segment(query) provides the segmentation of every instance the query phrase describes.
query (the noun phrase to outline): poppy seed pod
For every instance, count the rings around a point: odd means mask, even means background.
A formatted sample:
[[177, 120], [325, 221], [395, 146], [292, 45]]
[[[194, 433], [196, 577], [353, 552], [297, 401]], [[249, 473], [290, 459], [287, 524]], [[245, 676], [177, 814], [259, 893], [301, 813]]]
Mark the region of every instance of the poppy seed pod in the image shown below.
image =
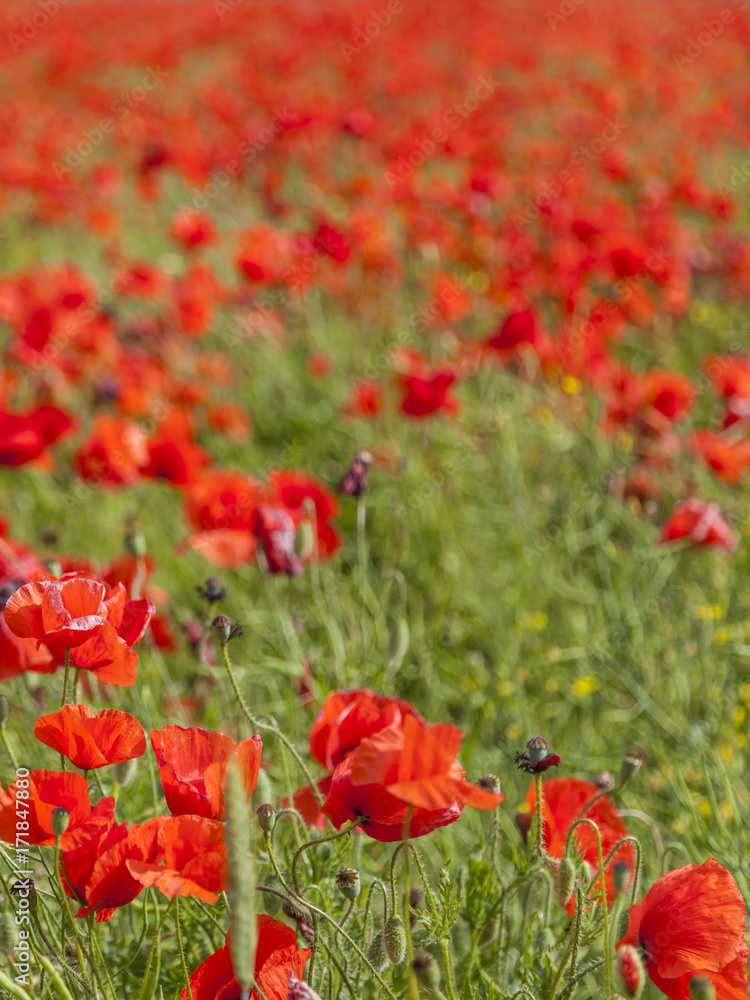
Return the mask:
[[390, 961], [393, 965], [397, 965], [405, 959], [407, 951], [407, 946], [406, 929], [403, 919], [397, 915], [392, 915], [385, 924], [384, 931], [384, 937], [386, 953]]
[[497, 794], [501, 793], [501, 781], [495, 774], [485, 774], [477, 780], [477, 785], [481, 788], [492, 793]]
[[52, 812], [52, 828], [54, 835], [58, 838], [62, 836], [66, 831], [70, 820], [70, 811], [62, 807], [56, 807]]
[[619, 988], [624, 996], [630, 1000], [637, 1000], [643, 989], [645, 978], [645, 973], [641, 957], [637, 949], [629, 945], [624, 945], [617, 950], [617, 958], [616, 969]]
[[259, 825], [264, 836], [269, 837], [274, 828], [276, 819], [276, 811], [273, 806], [268, 803], [263, 803], [257, 808], [256, 813]]
[[688, 983], [688, 990], [692, 1000], [716, 1000], [716, 990], [714, 984], [708, 976], [702, 975], [696, 975], [691, 978]]
[[535, 736], [527, 742], [528, 756], [533, 763], [537, 763], [545, 759], [549, 753], [549, 744], [542, 736]]
[[361, 887], [360, 877], [358, 871], [352, 868], [342, 868], [335, 877], [335, 881], [337, 886], [346, 899], [355, 900], [359, 895]]
[[195, 587], [200, 596], [204, 598], [207, 602], [212, 603], [225, 600], [227, 596], [227, 591], [220, 580], [216, 577], [209, 577], [202, 586]]
[[624, 784], [633, 778], [639, 770], [643, 762], [641, 757], [634, 753], [624, 754], [621, 763], [621, 767], [620, 771], [619, 784]]

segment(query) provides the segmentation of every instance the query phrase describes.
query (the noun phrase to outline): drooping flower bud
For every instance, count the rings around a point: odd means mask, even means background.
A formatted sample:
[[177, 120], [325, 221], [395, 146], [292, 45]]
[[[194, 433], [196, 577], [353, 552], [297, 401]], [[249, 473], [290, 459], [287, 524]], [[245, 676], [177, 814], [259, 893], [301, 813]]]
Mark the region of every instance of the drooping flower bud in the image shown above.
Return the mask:
[[370, 944], [366, 953], [367, 958], [376, 970], [380, 973], [388, 966], [388, 959], [383, 931], [381, 930], [375, 935]]
[[268, 803], [263, 803], [257, 808], [256, 813], [259, 825], [263, 834], [268, 837], [274, 829], [276, 818], [276, 811], [273, 806]]
[[565, 908], [569, 901], [573, 892], [576, 874], [575, 863], [569, 856], [565, 855], [556, 871], [555, 883], [557, 899], [561, 907]]
[[614, 862], [612, 869], [613, 882], [616, 895], [620, 896], [625, 890], [630, 883], [632, 875], [632, 870], [629, 864], [625, 861], [621, 859]]
[[688, 983], [688, 990], [692, 1000], [716, 1000], [716, 990], [714, 984], [708, 976], [702, 975], [696, 975], [691, 978]]
[[407, 953], [407, 941], [405, 924], [402, 918], [398, 915], [393, 914], [387, 921], [384, 928], [384, 937], [386, 953], [389, 959], [393, 965], [398, 965], [403, 961]]
[[70, 812], [63, 807], [56, 807], [52, 812], [52, 827], [54, 835], [59, 838], [66, 832], [69, 822], [70, 816]]
[[616, 784], [616, 780], [610, 772], [604, 771], [596, 773], [593, 779], [593, 784], [599, 789], [605, 791], [610, 791], [614, 789]]
[[432, 955], [425, 951], [418, 951], [415, 955], [412, 965], [412, 968], [418, 980], [419, 984], [429, 989], [434, 989], [440, 985], [441, 975], [439, 967]]
[[618, 982], [618, 987], [624, 996], [630, 1000], [637, 1000], [641, 993], [645, 982], [645, 973], [641, 957], [637, 949], [629, 945], [623, 945], [617, 952], [617, 960], [616, 967]]
[[337, 874], [335, 878], [336, 884], [339, 889], [346, 899], [353, 900], [357, 898], [360, 892], [361, 886], [359, 872], [353, 868], [342, 868]]

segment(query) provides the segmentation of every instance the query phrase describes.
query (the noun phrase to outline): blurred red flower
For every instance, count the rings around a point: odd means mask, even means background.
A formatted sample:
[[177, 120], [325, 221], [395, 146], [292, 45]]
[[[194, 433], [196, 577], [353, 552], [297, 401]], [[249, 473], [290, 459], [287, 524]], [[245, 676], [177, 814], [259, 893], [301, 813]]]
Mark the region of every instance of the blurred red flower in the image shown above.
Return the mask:
[[694, 546], [708, 548], [719, 548], [731, 553], [736, 548], [737, 542], [717, 503], [706, 503], [696, 498], [690, 498], [676, 504], [672, 512], [662, 528], [659, 540], [662, 544], [684, 539], [689, 540]]
[[171, 816], [164, 820], [159, 831], [159, 842], [164, 864], [132, 859], [125, 860], [126, 869], [145, 888], [158, 888], [169, 900], [179, 896], [194, 896], [208, 903], [216, 902], [226, 885], [227, 865], [223, 823], [202, 816]]

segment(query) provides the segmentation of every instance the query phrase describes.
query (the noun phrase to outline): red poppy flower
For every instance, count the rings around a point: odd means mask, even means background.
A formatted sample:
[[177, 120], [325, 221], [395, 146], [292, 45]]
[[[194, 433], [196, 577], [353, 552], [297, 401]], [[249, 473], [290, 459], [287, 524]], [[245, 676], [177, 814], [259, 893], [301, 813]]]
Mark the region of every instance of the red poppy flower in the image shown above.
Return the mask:
[[714, 503], [706, 503], [696, 498], [690, 498], [677, 503], [662, 529], [659, 541], [665, 543], [686, 539], [697, 547], [718, 548], [731, 552], [736, 548], [737, 543], [730, 527], [722, 514], [718, 504]]
[[34, 734], [41, 742], [67, 757], [73, 765], [83, 770], [89, 770], [121, 762], [142, 756], [146, 748], [145, 736], [139, 722], [128, 713], [114, 709], [105, 709], [97, 713], [85, 705], [64, 705], [58, 712], [42, 716], [35, 723]]
[[19, 466], [38, 459], [46, 448], [53, 444], [74, 426], [72, 419], [56, 407], [43, 406], [25, 415], [11, 414], [0, 411], [0, 464], [10, 466]]
[[221, 432], [232, 442], [242, 444], [249, 440], [251, 435], [251, 424], [250, 419], [244, 407], [240, 404], [227, 402], [214, 405], [207, 413], [207, 420], [209, 427]]
[[230, 471], [213, 471], [205, 474], [188, 489], [185, 508], [186, 518], [198, 531], [187, 540], [187, 545], [207, 559], [220, 566], [233, 567], [254, 561], [256, 542], [253, 532], [259, 504], [265, 501], [265, 490], [262, 483], [250, 477]]
[[327, 696], [313, 722], [309, 735], [310, 755], [329, 771], [333, 771], [349, 752], [355, 749], [362, 740], [390, 727], [399, 728], [407, 716], [413, 716], [423, 723], [422, 717], [409, 702], [379, 694], [364, 688], [350, 691], [335, 691]]
[[440, 370], [430, 377], [416, 374], [409, 375], [403, 374], [397, 376], [396, 382], [402, 389], [404, 394], [400, 406], [402, 413], [415, 418], [423, 418], [444, 410], [447, 415], [454, 416], [460, 411], [460, 404], [450, 391], [456, 380], [456, 374], [449, 370]]
[[217, 240], [217, 235], [213, 222], [209, 216], [195, 210], [183, 208], [177, 212], [172, 221], [169, 234], [187, 250], [192, 250], [202, 245], [213, 245]]
[[339, 504], [334, 495], [321, 484], [311, 477], [295, 471], [273, 471], [268, 474], [269, 497], [271, 504], [283, 507], [288, 511], [297, 527], [307, 518], [307, 505], [311, 503], [314, 509], [317, 532], [317, 551], [320, 558], [326, 559], [334, 556], [342, 544], [337, 529], [329, 522], [339, 514]]
[[89, 436], [81, 445], [74, 459], [79, 473], [84, 480], [107, 485], [131, 485], [139, 479], [139, 467], [147, 463], [146, 433], [128, 418], [99, 415]]
[[0, 839], [14, 844], [19, 830], [18, 822], [28, 823], [28, 831], [23, 831], [27, 843], [38, 845], [50, 845], [55, 843], [52, 821], [52, 812], [59, 807], [65, 808], [70, 814], [66, 831], [60, 839], [62, 849], [68, 849], [76, 846], [87, 838], [83, 828], [92, 813], [86, 778], [75, 772], [59, 772], [47, 770], [32, 770], [26, 778], [17, 778], [6, 791], [0, 793]]
[[[543, 840], [547, 853], [556, 858], [562, 858], [568, 833], [572, 825], [583, 811], [583, 817], [592, 820], [599, 828], [604, 858], [621, 838], [628, 835], [628, 830], [608, 796], [601, 797], [584, 813], [584, 806], [601, 791], [594, 785], [583, 780], [565, 777], [549, 778], [543, 784], [542, 818], [543, 822]], [[598, 866], [598, 858], [595, 833], [588, 824], [581, 824], [574, 833], [580, 853], [596, 872]], [[635, 859], [633, 844], [627, 843], [620, 847], [605, 869], [605, 887], [608, 903], [613, 902], [615, 893], [612, 874], [615, 861], [625, 861], [634, 871]], [[518, 814], [516, 819], [524, 834], [529, 831], [536, 806], [535, 785], [532, 781], [524, 801], [527, 810]], [[574, 899], [568, 903], [569, 913], [574, 912]]]
[[146, 449], [147, 457], [140, 469], [140, 474], [146, 478], [164, 480], [177, 487], [190, 486], [198, 480], [202, 470], [211, 463], [211, 457], [205, 450], [193, 442], [186, 433], [177, 431], [170, 425], [161, 427], [153, 439], [147, 443]]
[[512, 357], [518, 347], [522, 344], [534, 345], [537, 339], [538, 331], [536, 319], [534, 313], [530, 308], [509, 313], [498, 330], [487, 342], [487, 346], [498, 352], [506, 359]]
[[146, 888], [158, 888], [169, 900], [179, 896], [194, 896], [208, 903], [217, 902], [218, 894], [226, 888], [227, 865], [223, 823], [199, 816], [173, 816], [165, 819], [159, 831], [159, 844], [165, 864], [129, 859], [125, 861], [126, 868], [136, 881]]
[[444, 724], [427, 725], [414, 715], [406, 715], [400, 728], [390, 727], [362, 741], [352, 756], [352, 784], [356, 786], [375, 782], [383, 786], [390, 794], [412, 806], [428, 810], [445, 809], [456, 803], [482, 809], [495, 809], [503, 800], [504, 795], [492, 793], [471, 784], [465, 780], [465, 772], [456, 759], [463, 736], [462, 731], [453, 726]]
[[97, 804], [81, 827], [78, 842], [75, 846], [61, 850], [61, 871], [63, 887], [67, 895], [80, 900], [85, 899], [85, 887], [94, 865], [100, 854], [126, 836], [127, 823], [117, 824], [115, 818], [115, 801], [113, 797], [108, 797]]
[[[288, 1000], [290, 973], [301, 978], [306, 963], [311, 953], [309, 949], [298, 949], [296, 932], [285, 924], [265, 914], [257, 914], [257, 940], [254, 971], [255, 982], [267, 1000]], [[232, 967], [230, 938], [228, 934], [225, 945], [210, 956], [190, 975], [190, 990], [194, 1000], [236, 1000], [241, 992]], [[186, 986], [181, 993], [181, 1000], [188, 1000], [188, 990]], [[252, 989], [251, 1000], [260, 1000], [260, 994]]]
[[723, 480], [730, 483], [739, 483], [747, 473], [750, 466], [750, 441], [745, 440], [731, 441], [707, 430], [698, 430], [690, 437], [690, 445], [703, 459], [710, 468]]
[[[402, 839], [406, 819], [410, 806], [390, 793], [383, 785], [375, 782], [354, 784], [352, 780], [353, 755], [349, 755], [326, 780], [330, 782], [321, 813], [329, 818], [337, 830], [350, 821], [361, 820], [360, 828], [370, 837], [381, 842], [395, 842]], [[447, 805], [432, 809], [411, 808], [408, 835], [410, 839], [427, 835], [437, 828], [451, 824], [459, 819], [464, 806], [463, 802], [453, 801]], [[311, 810], [306, 816], [312, 821], [309, 825], [320, 826]], [[310, 806], [307, 797], [303, 805]]]
[[349, 416], [357, 418], [374, 418], [380, 415], [383, 409], [383, 391], [379, 384], [374, 381], [358, 380], [352, 385], [350, 399], [343, 409], [343, 413]]
[[[128, 871], [127, 862], [132, 861], [155, 864], [161, 860], [163, 852], [159, 835], [166, 818], [160, 816], [126, 830], [126, 824], [112, 829], [88, 854], [85, 875], [77, 894], [83, 903], [75, 916], [82, 919], [94, 911], [97, 922], [109, 922], [116, 909], [129, 903], [142, 891], [143, 885]], [[69, 856], [65, 854], [64, 861], [69, 876], [71, 871]]]
[[263, 740], [258, 735], [238, 743], [224, 734], [195, 727], [185, 728], [175, 725], [166, 725], [161, 731], [151, 730], [151, 741], [168, 807], [173, 815], [189, 814], [214, 819], [221, 819], [224, 815], [224, 787], [227, 768], [233, 756], [238, 762], [248, 802], [258, 780]]
[[45, 643], [58, 663], [63, 663], [67, 649], [71, 651], [70, 662], [74, 666], [90, 670], [101, 682], [128, 686], [134, 684], [138, 657], [132, 647], [144, 634], [154, 610], [151, 600], [126, 601], [125, 589], [120, 583], [110, 591], [102, 582], [85, 574], [72, 574], [59, 580], [43, 580], [24, 585], [7, 601], [4, 614], [6, 623], [15, 634], [23, 638], [35, 638], [38, 644]]
[[703, 865], [690, 864], [664, 875], [654, 884], [640, 903], [630, 908], [628, 930], [617, 946], [632, 945], [645, 954], [646, 971], [656, 987], [672, 1000], [690, 1000], [688, 982], [695, 975], [706, 976], [715, 986], [717, 1000], [746, 1000], [748, 989], [745, 903], [736, 882], [726, 868], [710, 857]]
[[642, 399], [641, 408], [645, 410], [652, 409], [671, 422], [676, 422], [682, 419], [689, 413], [697, 394], [697, 389], [689, 379], [675, 371], [654, 369], [645, 373], [641, 382]]

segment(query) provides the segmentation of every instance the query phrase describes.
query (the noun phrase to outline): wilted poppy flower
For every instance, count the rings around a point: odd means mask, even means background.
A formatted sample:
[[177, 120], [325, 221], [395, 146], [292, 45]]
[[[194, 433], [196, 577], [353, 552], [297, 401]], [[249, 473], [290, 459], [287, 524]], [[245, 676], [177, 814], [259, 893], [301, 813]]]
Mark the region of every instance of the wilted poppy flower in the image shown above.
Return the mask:
[[34, 725], [34, 734], [41, 742], [67, 757], [73, 765], [83, 770], [93, 769], [121, 762], [142, 756], [146, 748], [145, 736], [139, 722], [130, 714], [114, 709], [105, 709], [96, 713], [86, 705], [63, 705], [59, 712], [41, 716]]
[[[159, 835], [166, 818], [161, 816], [126, 829], [126, 824], [115, 826], [97, 842], [92, 844], [85, 857], [68, 852], [63, 858], [68, 877], [78, 863], [82, 876], [77, 886], [77, 894], [82, 904], [75, 916], [82, 919], [94, 911], [97, 922], [109, 922], [117, 908], [132, 902], [145, 886], [130, 873], [127, 865], [128, 861], [137, 861], [149, 864], [156, 864], [161, 860], [163, 853]], [[81, 849], [81, 853], [86, 850], [85, 844]]]
[[640, 903], [630, 907], [628, 931], [617, 946], [630, 945], [640, 949], [645, 958], [646, 971], [656, 987], [672, 1000], [690, 1000], [688, 982], [696, 975], [704, 976], [714, 984], [717, 1000], [745, 1000], [748, 994], [745, 902], [732, 874], [712, 857], [701, 865], [690, 864], [666, 874], [657, 880]]
[[[544, 782], [542, 799], [543, 843], [548, 854], [555, 858], [562, 858], [569, 829], [579, 816], [593, 821], [599, 829], [604, 858], [620, 839], [628, 835], [628, 830], [608, 796], [599, 797], [588, 810], [583, 809], [601, 791], [598, 787], [583, 780], [565, 777], [549, 778]], [[598, 859], [595, 833], [588, 824], [581, 824], [573, 833], [581, 855], [597, 871]], [[624, 861], [634, 871], [635, 859], [633, 844], [627, 843], [621, 846], [607, 866], [605, 872], [605, 887], [608, 903], [613, 902], [615, 893], [612, 874], [613, 865], [618, 861]], [[528, 833], [536, 807], [535, 785], [532, 781], [524, 801], [525, 810], [516, 816], [516, 821], [524, 834]], [[575, 900], [571, 899], [568, 909], [572, 914]]]
[[159, 831], [159, 846], [163, 854], [164, 864], [131, 859], [125, 860], [126, 868], [136, 881], [146, 888], [158, 888], [169, 900], [179, 896], [194, 896], [208, 903], [217, 902], [218, 894], [226, 888], [227, 865], [223, 823], [198, 816], [174, 816], [165, 819]]
[[41, 845], [52, 845], [56, 840], [52, 823], [53, 810], [60, 807], [66, 809], [70, 814], [66, 831], [60, 838], [61, 849], [68, 849], [76, 846], [87, 837], [82, 828], [92, 813], [87, 782], [83, 776], [75, 772], [61, 772], [46, 770], [32, 770], [27, 777], [16, 779], [5, 792], [0, 792], [0, 839], [12, 843], [16, 842], [19, 819], [29, 823], [28, 832], [23, 833], [28, 844]]
[[365, 739], [389, 727], [399, 728], [407, 716], [413, 716], [423, 723], [422, 717], [409, 702], [377, 693], [365, 688], [348, 691], [335, 691], [328, 695], [318, 712], [309, 733], [309, 747], [311, 756], [328, 770], [333, 771], [338, 764]]
[[718, 503], [706, 503], [696, 498], [690, 498], [676, 504], [673, 510], [662, 529], [659, 541], [665, 543], [686, 539], [697, 547], [718, 548], [731, 552], [736, 548], [736, 541], [729, 525], [723, 516]]
[[454, 726], [443, 724], [428, 726], [414, 714], [405, 716], [401, 727], [390, 727], [362, 741], [351, 757], [353, 786], [375, 783], [383, 786], [390, 794], [411, 806], [431, 811], [450, 808], [453, 804], [468, 805], [481, 809], [495, 809], [503, 800], [503, 795], [492, 793], [471, 784], [465, 780], [465, 772], [456, 759], [464, 734]]
[[303, 571], [303, 565], [294, 548], [296, 533], [295, 523], [290, 513], [283, 508], [273, 507], [267, 504], [263, 504], [258, 507], [254, 534], [262, 546], [268, 571], [272, 574], [283, 573], [292, 577], [300, 575]]
[[[411, 808], [408, 833], [410, 839], [427, 835], [437, 828], [451, 824], [459, 819], [464, 806], [463, 802], [453, 801], [449, 805], [432, 809], [414, 808], [392, 794], [381, 784], [375, 782], [354, 784], [352, 780], [353, 755], [349, 754], [328, 779], [328, 788], [321, 813], [329, 818], [336, 829], [340, 829], [345, 823], [361, 820], [359, 827], [370, 837], [381, 842], [394, 842], [403, 839], [405, 822]], [[311, 810], [307, 815], [308, 825], [320, 826]]]
[[74, 426], [72, 419], [56, 407], [50, 406], [43, 406], [25, 415], [11, 414], [0, 411], [0, 464], [10, 466], [19, 466], [38, 459], [47, 447], [53, 444]]
[[185, 728], [175, 725], [165, 725], [161, 731], [151, 730], [151, 741], [168, 807], [173, 815], [189, 814], [214, 819], [221, 819], [224, 815], [224, 787], [227, 768], [232, 757], [237, 760], [246, 797], [248, 802], [258, 780], [263, 740], [258, 735], [238, 743], [224, 734], [195, 727]]
[[[311, 949], [299, 949], [297, 945], [297, 934], [293, 929], [265, 914], [257, 914], [257, 940], [254, 971], [255, 982], [267, 1000], [288, 1000], [290, 974], [301, 977]], [[206, 959], [190, 976], [190, 990], [194, 1000], [235, 1000], [241, 992], [232, 967], [230, 935], [227, 935], [225, 945]], [[255, 990], [251, 990], [251, 1000], [260, 1000], [260, 994]], [[188, 990], [186, 986], [181, 993], [181, 1000], [188, 1000]]]

